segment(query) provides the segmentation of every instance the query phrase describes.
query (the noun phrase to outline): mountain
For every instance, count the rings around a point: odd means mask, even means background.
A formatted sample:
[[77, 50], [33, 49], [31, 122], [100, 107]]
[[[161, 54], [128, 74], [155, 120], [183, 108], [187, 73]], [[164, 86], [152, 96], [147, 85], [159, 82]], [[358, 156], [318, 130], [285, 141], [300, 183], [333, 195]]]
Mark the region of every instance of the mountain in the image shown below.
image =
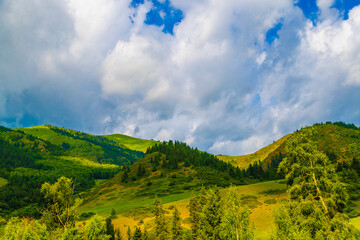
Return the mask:
[[241, 168], [245, 168], [254, 163], [255, 162], [261, 161], [265, 160], [268, 156], [280, 147], [292, 134], [288, 134], [283, 137], [267, 146], [266, 146], [255, 152], [251, 154], [236, 156], [218, 155], [217, 157], [221, 160], [228, 162], [235, 166], [237, 166]]
[[122, 233], [127, 230], [123, 227], [147, 224], [150, 228], [153, 221], [152, 207], [154, 196], [158, 196], [166, 206], [167, 212], [171, 213], [174, 205], [180, 209], [184, 227], [189, 225], [187, 205], [191, 196], [196, 195], [202, 186], [209, 187], [216, 185], [221, 188], [220, 193], [225, 196], [230, 185], [235, 186], [241, 193], [241, 202], [252, 209], [251, 218], [258, 230], [257, 237], [267, 236], [274, 225], [272, 212], [286, 197], [286, 186], [282, 180], [283, 176], [277, 172], [277, 168], [286, 154], [286, 144], [307, 128], [313, 132], [311, 138], [317, 145], [319, 150], [326, 154], [336, 166], [339, 177], [346, 185], [351, 202], [345, 212], [351, 217], [358, 217], [360, 210], [360, 186], [359, 182], [360, 168], [360, 129], [354, 125], [340, 122], [333, 123], [327, 122], [318, 124], [295, 131], [252, 154], [237, 157], [217, 156], [198, 150], [178, 141], [160, 142], [138, 139], [119, 134], [98, 136], [48, 125], [18, 129], [0, 128], [0, 216], [39, 216], [42, 199], [40, 188], [45, 181], [54, 182], [61, 176], [74, 179], [76, 183], [76, 193], [85, 199], [81, 208], [83, 219], [94, 213], [107, 217], [113, 208], [119, 215], [114, 221], [116, 226], [122, 228]]
[[131, 137], [126, 135], [118, 134], [113, 134], [109, 135], [102, 135], [102, 137], [104, 137], [119, 144], [120, 145], [122, 145], [130, 149], [142, 152], [146, 152], [146, 151], [148, 148], [153, 146], [158, 143], [158, 141], [152, 140], [147, 140]]
[[97, 179], [108, 179], [112, 177], [120, 170], [120, 166], [129, 165], [143, 156], [143, 152], [132, 150], [127, 148], [123, 145], [101, 136], [96, 136], [68, 129], [60, 128], [48, 125], [19, 129], [11, 129], [0, 127], [0, 215], [36, 216], [40, 214], [36, 209], [41, 207], [36, 205], [41, 201], [40, 187], [43, 182], [55, 182], [59, 177], [63, 176], [74, 179], [76, 183], [76, 192], [79, 193], [89, 189], [95, 185]]
[[[271, 144], [250, 155], [236, 157], [218, 156], [219, 164], [211, 164], [200, 161], [196, 164], [190, 163], [187, 160], [197, 149], [192, 149], [185, 144], [177, 142], [162, 143], [150, 148], [144, 158], [125, 168], [111, 179], [103, 182], [86, 195], [84, 204], [81, 209], [83, 213], [93, 212], [107, 217], [112, 208], [120, 215], [114, 220], [115, 225], [124, 233], [128, 227], [145, 224], [148, 229], [153, 227], [153, 217], [152, 208], [155, 194], [160, 197], [170, 217], [174, 205], [180, 210], [184, 226], [189, 227], [189, 212], [187, 205], [192, 195], [196, 195], [202, 185], [209, 187], [213, 185], [221, 186], [221, 195], [226, 196], [228, 187], [233, 184], [241, 194], [241, 202], [252, 209], [251, 218], [256, 227], [256, 239], [267, 239], [274, 228], [273, 210], [279, 207], [287, 199], [286, 186], [282, 180], [261, 182], [261, 180], [281, 179], [283, 177], [277, 173], [277, 167], [286, 154], [285, 147], [288, 142], [306, 129], [311, 129], [313, 133], [312, 140], [317, 143], [319, 150], [326, 154], [336, 166], [346, 162], [350, 168], [356, 158], [360, 156], [360, 129], [352, 124], [335, 123], [316, 124], [312, 126], [303, 128], [285, 136]], [[359, 221], [360, 209], [360, 187], [357, 181], [351, 180], [351, 176], [344, 174], [343, 170], [339, 169], [338, 174], [347, 187], [351, 201], [345, 211], [351, 217], [354, 224]], [[234, 164], [233, 168], [219, 166], [226, 163]], [[240, 176], [231, 174], [231, 169], [240, 172]], [[360, 174], [352, 172], [353, 176]], [[177, 167], [169, 167], [177, 164]]]

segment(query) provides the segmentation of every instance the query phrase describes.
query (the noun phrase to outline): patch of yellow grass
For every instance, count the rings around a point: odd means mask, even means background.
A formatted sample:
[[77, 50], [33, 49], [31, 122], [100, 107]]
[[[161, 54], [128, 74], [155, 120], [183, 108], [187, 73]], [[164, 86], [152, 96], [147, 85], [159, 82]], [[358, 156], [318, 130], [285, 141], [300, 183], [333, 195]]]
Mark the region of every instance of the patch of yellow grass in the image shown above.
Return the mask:
[[259, 150], [254, 153], [245, 155], [238, 156], [234, 156], [218, 155], [217, 157], [221, 160], [228, 162], [235, 166], [237, 166], [240, 168], [245, 168], [249, 166], [251, 164], [257, 161], [261, 161], [265, 160], [268, 155], [275, 150], [285, 141], [292, 135], [288, 134], [283, 137], [275, 142]]

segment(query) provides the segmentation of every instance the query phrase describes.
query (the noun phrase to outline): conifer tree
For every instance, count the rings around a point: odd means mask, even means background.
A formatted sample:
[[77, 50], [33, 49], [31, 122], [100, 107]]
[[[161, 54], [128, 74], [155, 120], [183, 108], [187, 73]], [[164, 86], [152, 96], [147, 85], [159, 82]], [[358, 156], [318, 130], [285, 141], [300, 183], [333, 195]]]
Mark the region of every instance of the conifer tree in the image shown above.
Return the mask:
[[133, 235], [132, 240], [142, 240], [142, 236], [143, 238], [142, 233], [140, 227], [136, 227]]
[[165, 220], [165, 212], [160, 201], [156, 195], [155, 197], [154, 203], [155, 227], [155, 233], [156, 239], [163, 240], [167, 239], [168, 237], [168, 231], [167, 226]]
[[200, 227], [201, 235], [205, 237], [207, 239], [220, 239], [220, 232], [221, 228], [220, 227], [222, 218], [223, 210], [223, 205], [220, 194], [219, 190], [216, 186], [214, 189], [209, 189], [207, 192], [206, 200], [206, 204], [203, 206], [200, 221]]
[[191, 224], [191, 234], [193, 239], [197, 239], [200, 235], [200, 228], [201, 224], [200, 219], [201, 219], [202, 207], [205, 205], [206, 201], [206, 191], [203, 185], [200, 191], [200, 192], [200, 193], [198, 197], [193, 196], [190, 198], [189, 207], [190, 216]]
[[182, 231], [181, 222], [180, 213], [176, 207], [174, 209], [172, 220], [171, 235], [173, 240], [180, 240], [182, 237]]
[[112, 218], [110, 217], [109, 217], [105, 219], [106, 225], [106, 234], [110, 236], [110, 240], [114, 240], [115, 238], [115, 231], [114, 226], [112, 222]]
[[120, 229], [116, 229], [115, 232], [115, 239], [118, 240], [122, 240], [123, 239], [121, 234]]
[[131, 240], [132, 236], [131, 230], [129, 225], [128, 227], [127, 232], [127, 239], [130, 240]]

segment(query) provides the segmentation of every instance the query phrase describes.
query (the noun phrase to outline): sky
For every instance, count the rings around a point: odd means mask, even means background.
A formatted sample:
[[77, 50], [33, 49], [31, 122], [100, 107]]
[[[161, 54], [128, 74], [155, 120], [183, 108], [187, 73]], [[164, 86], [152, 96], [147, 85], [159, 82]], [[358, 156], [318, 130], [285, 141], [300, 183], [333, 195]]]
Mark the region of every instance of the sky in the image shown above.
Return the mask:
[[360, 0], [196, 0], [16, 0], [0, 0], [0, 125], [13, 128], [49, 124], [95, 134], [121, 133], [140, 138], [162, 140], [180, 140], [200, 149], [216, 154], [237, 155], [251, 153], [304, 126], [327, 121], [342, 121], [360, 126]]

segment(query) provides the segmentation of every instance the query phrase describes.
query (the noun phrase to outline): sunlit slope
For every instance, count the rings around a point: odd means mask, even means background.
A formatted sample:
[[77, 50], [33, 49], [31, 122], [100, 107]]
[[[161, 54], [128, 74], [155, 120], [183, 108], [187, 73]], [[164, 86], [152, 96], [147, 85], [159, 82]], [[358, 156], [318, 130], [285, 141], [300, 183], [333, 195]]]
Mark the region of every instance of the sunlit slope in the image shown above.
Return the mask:
[[149, 147], [154, 146], [154, 145], [159, 142], [152, 140], [147, 140], [131, 137], [126, 135], [118, 134], [114, 134], [110, 135], [104, 135], [102, 136], [116, 142], [117, 143], [125, 146], [130, 149], [136, 150], [137, 151], [146, 152], [146, 149]]
[[120, 143], [101, 136], [97, 136], [69, 129], [61, 128], [48, 125], [42, 125], [38, 126], [18, 129], [25, 133], [39, 138], [61, 147], [65, 150], [68, 151], [71, 156], [78, 157], [83, 157], [95, 162], [115, 164], [119, 165], [128, 164], [139, 159], [143, 154], [142, 152], [130, 149]]
[[289, 135], [286, 135], [280, 139], [265, 147], [259, 150], [254, 153], [245, 155], [235, 156], [218, 155], [217, 157], [221, 160], [228, 162], [240, 168], [245, 168], [249, 166], [251, 164], [257, 161], [262, 161], [266, 159], [269, 155], [269, 154], [273, 152], [281, 146], [292, 134], [287, 134]]
[[[131, 190], [120, 185], [103, 187], [103, 193], [98, 196], [100, 201], [91, 201], [81, 207], [81, 212], [93, 212], [101, 215], [105, 217], [109, 216], [112, 209], [116, 210], [117, 217], [112, 220], [116, 228], [120, 228], [124, 238], [128, 227], [133, 231], [136, 226], [146, 227], [150, 231], [154, 226], [154, 220], [153, 207], [154, 197], [149, 197], [135, 198], [131, 195], [125, 194]], [[247, 205], [251, 210], [251, 221], [255, 227], [255, 239], [268, 239], [275, 228], [273, 214], [275, 209], [278, 208], [287, 197], [286, 190], [286, 185], [279, 181], [266, 182], [236, 187], [241, 199], [242, 204]], [[190, 228], [189, 212], [188, 205], [191, 195], [198, 195], [198, 191], [188, 191], [181, 193], [176, 193], [160, 197], [166, 211], [166, 216], [172, 217], [174, 205], [180, 212], [181, 221], [183, 227]], [[220, 192], [223, 198], [227, 198], [228, 188], [223, 188]], [[130, 187], [135, 189], [135, 186]], [[136, 187], [141, 188], [141, 186]]]

